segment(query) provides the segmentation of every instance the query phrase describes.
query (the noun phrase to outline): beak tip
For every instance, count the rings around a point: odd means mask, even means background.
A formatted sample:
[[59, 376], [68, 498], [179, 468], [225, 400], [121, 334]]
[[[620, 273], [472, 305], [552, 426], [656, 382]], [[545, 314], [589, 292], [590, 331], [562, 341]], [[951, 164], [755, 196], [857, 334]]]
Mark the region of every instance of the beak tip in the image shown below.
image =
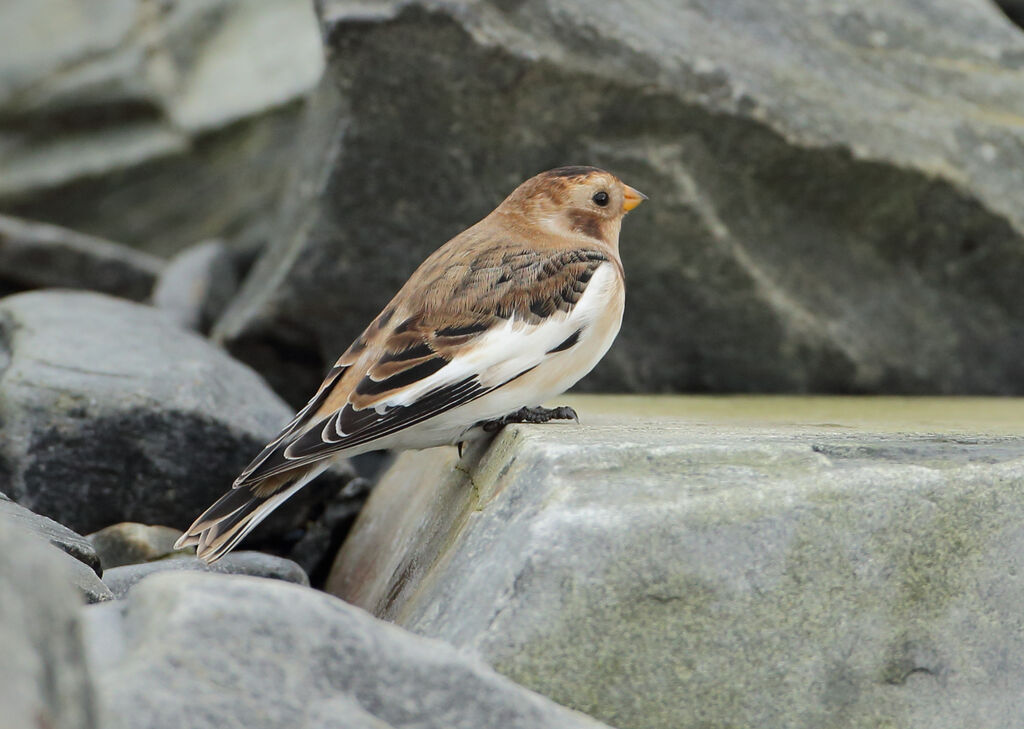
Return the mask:
[[628, 212], [630, 211], [648, 199], [648, 196], [626, 184], [625, 189], [624, 209]]

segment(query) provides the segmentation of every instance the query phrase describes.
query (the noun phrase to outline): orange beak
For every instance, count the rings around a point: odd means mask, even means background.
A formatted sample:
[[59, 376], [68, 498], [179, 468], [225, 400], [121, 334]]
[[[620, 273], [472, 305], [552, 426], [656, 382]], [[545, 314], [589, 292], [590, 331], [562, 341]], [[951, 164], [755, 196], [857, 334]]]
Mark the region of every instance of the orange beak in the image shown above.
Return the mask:
[[624, 196], [623, 209], [628, 212], [634, 209], [643, 201], [648, 199], [647, 196], [635, 189], [627, 185], [624, 185]]

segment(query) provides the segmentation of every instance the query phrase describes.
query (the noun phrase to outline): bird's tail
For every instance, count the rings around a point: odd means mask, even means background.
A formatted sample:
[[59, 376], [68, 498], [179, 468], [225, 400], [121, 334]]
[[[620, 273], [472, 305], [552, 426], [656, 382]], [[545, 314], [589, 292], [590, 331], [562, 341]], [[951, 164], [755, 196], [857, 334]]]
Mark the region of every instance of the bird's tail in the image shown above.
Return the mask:
[[243, 485], [231, 489], [201, 514], [175, 544], [175, 548], [196, 545], [198, 557], [208, 563], [213, 563], [229, 552], [250, 532], [288, 498], [327, 468], [328, 463], [324, 462], [304, 468], [286, 472], [251, 485]]

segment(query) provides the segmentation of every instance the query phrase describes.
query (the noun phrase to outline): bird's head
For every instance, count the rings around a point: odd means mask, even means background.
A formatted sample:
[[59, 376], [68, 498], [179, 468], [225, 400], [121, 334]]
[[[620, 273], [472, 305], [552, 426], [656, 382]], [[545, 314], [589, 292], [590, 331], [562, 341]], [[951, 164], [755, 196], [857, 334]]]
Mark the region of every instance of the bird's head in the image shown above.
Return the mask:
[[625, 184], [614, 175], [598, 168], [586, 166], [566, 166], [546, 171], [522, 183], [502, 204], [497, 210], [523, 216], [528, 223], [540, 226], [555, 234], [582, 235], [616, 245], [622, 217], [646, 199], [645, 195]]

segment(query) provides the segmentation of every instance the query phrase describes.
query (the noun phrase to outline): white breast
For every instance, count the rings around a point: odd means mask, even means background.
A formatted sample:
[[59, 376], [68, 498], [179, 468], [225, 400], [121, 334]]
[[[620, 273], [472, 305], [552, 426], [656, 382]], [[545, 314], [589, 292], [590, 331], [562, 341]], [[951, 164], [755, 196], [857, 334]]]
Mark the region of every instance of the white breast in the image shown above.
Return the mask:
[[[610, 347], [620, 328], [624, 307], [624, 286], [615, 264], [605, 263], [596, 269], [582, 297], [568, 314], [552, 316], [539, 325], [527, 325], [513, 321], [501, 332], [493, 332], [486, 336], [494, 338], [488, 347], [491, 353], [501, 353], [500, 359], [482, 372], [481, 381], [490, 385], [506, 384], [467, 407], [474, 406], [485, 415], [479, 419], [495, 418], [522, 407], [539, 405], [566, 391], [593, 369]], [[581, 331], [579, 342], [562, 352], [549, 353], [577, 331]]]
[[[500, 328], [486, 333], [473, 346], [433, 376], [395, 397], [393, 404], [402, 404], [445, 382], [457, 382], [468, 376], [477, 376], [482, 384], [497, 388], [478, 399], [416, 425], [380, 443], [376, 447], [422, 448], [462, 440], [465, 430], [478, 422], [498, 418], [522, 407], [539, 405], [564, 392], [592, 370], [608, 350], [619, 330], [624, 308], [624, 284], [614, 263], [602, 263], [595, 271], [582, 296], [570, 312], [554, 314], [539, 324], [532, 324], [513, 318]], [[581, 333], [576, 345], [559, 352], [551, 352], [577, 331]]]

